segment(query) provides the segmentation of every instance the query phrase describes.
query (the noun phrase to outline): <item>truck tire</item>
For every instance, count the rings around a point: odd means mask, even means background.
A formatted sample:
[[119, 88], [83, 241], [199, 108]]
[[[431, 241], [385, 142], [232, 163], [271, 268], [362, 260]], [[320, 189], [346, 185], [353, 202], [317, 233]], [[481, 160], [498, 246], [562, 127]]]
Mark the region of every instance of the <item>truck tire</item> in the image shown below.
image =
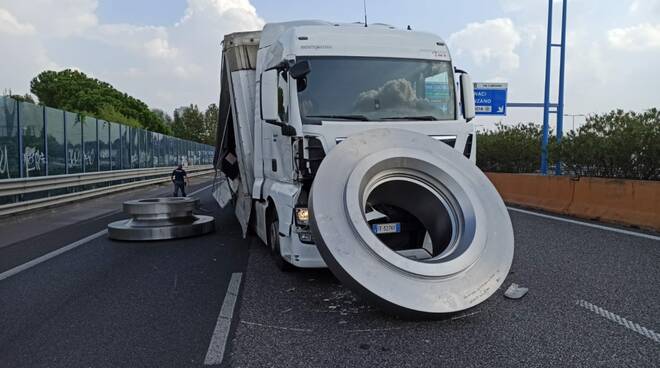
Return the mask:
[[280, 246], [279, 231], [279, 222], [277, 212], [273, 209], [270, 214], [269, 218], [268, 229], [268, 246], [271, 254], [277, 267], [282, 271], [287, 272], [293, 270], [293, 265], [283, 259], [281, 252]]
[[[310, 195], [311, 227], [322, 257], [336, 277], [359, 294], [374, 301], [384, 309], [399, 315], [419, 317], [442, 316], [474, 307], [496, 292], [507, 276], [513, 260], [514, 242], [512, 225], [506, 208], [498, 193], [485, 175], [458, 151], [443, 143], [422, 134], [398, 129], [373, 129], [348, 138], [336, 146], [323, 161], [314, 180]], [[409, 245], [397, 230], [407, 227], [406, 223], [374, 224], [373, 218], [397, 217], [414, 219], [415, 230], [422, 224], [422, 236], [417, 232]], [[394, 234], [375, 234], [373, 229], [386, 229]], [[372, 210], [377, 210], [378, 216], [373, 216]], [[415, 259], [411, 254], [423, 254]]]

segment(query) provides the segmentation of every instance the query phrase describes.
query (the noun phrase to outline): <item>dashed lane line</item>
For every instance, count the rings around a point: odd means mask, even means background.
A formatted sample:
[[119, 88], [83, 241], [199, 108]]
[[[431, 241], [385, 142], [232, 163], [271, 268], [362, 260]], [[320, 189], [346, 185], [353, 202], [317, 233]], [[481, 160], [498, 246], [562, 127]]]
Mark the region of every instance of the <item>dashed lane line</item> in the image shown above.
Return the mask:
[[191, 193], [189, 193], [189, 196], [191, 196], [199, 193], [203, 191], [212, 187], [213, 185], [214, 184], [210, 184]]
[[577, 300], [576, 304], [601, 316], [639, 334], [657, 343], [660, 343], [660, 334], [646, 328], [640, 325], [609, 311], [605, 310], [605, 309], [588, 302], [584, 300]]
[[204, 365], [217, 365], [222, 363], [224, 356], [233, 316], [242, 277], [242, 273], [233, 273], [226, 292], [224, 301], [219, 314], [217, 321], [204, 361]]

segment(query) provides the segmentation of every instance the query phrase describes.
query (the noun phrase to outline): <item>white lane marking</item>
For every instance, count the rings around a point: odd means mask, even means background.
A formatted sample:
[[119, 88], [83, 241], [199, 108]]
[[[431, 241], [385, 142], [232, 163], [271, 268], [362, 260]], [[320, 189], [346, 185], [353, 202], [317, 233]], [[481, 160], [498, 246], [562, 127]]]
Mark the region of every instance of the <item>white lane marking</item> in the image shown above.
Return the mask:
[[638, 324], [617, 315], [584, 300], [577, 300], [576, 304], [622, 326], [635, 332], [660, 344], [660, 334], [646, 328]]
[[512, 207], [506, 207], [511, 211], [527, 214], [540, 217], [561, 221], [584, 226], [595, 228], [603, 230], [615, 232], [627, 235], [635, 236], [649, 239], [653, 240], [660, 241], [660, 236], [654, 236], [654, 235], [637, 232], [616, 228], [580, 221], [570, 219], [561, 217], [544, 214]]
[[[70, 244], [20, 265], [15, 267], [0, 274], [0, 281], [1, 281], [21, 272], [37, 265], [48, 260], [77, 247], [97, 238], [107, 234], [107, 229], [103, 230]], [[213, 183], [190, 193], [190, 195], [194, 195], [212, 187]], [[117, 210], [100, 216], [99, 218], [111, 216], [122, 211]]]
[[217, 365], [222, 363], [230, 330], [233, 315], [242, 277], [242, 273], [233, 273], [227, 289], [224, 301], [220, 311], [214, 331], [206, 354], [204, 364], [207, 365]]
[[189, 193], [189, 196], [191, 196], [199, 193], [207, 189], [212, 187], [213, 185], [214, 184], [209, 184], [211, 185], [206, 186], [191, 193]]
[[11, 269], [0, 274], [0, 281], [10, 277], [21, 272], [53, 258], [59, 255], [107, 234], [107, 229], [103, 230], [89, 236], [67, 245], [63, 247], [41, 256], [21, 265], [15, 267]]

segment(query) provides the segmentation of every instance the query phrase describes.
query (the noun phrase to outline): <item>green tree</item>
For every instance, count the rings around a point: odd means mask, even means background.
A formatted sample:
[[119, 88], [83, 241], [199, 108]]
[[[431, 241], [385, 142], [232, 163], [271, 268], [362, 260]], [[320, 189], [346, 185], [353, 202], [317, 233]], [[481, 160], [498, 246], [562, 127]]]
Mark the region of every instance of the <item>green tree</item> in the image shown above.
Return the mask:
[[193, 104], [175, 110], [172, 129], [174, 135], [180, 138], [199, 142], [203, 142], [204, 132], [204, 113], [200, 111], [197, 105]]
[[52, 71], [43, 71], [31, 81], [31, 92], [37, 96], [42, 104], [57, 108], [91, 115], [103, 119], [140, 127], [162, 133], [170, 133], [169, 127], [161, 119], [158, 115], [151, 111], [145, 103], [116, 89], [108, 83], [92, 78], [81, 72], [68, 69], [60, 72]]
[[525, 173], [534, 172], [538, 170], [540, 166], [541, 142], [542, 130], [540, 126], [532, 123], [520, 124], [513, 126], [497, 125], [495, 131], [487, 131], [479, 134], [477, 138], [477, 164], [483, 171], [500, 172]]
[[171, 116], [164, 111], [160, 109], [156, 108], [151, 109], [151, 110], [167, 127], [171, 127], [173, 122], [173, 120]]
[[11, 89], [7, 90], [5, 88], [3, 95], [3, 96], [7, 96], [11, 98], [20, 102], [27, 102], [35, 104], [36, 102], [33, 96], [28, 93], [27, 93], [23, 95], [14, 94]]
[[182, 139], [186, 139], [187, 135], [186, 128], [182, 120], [181, 116], [181, 112], [183, 108], [178, 108], [180, 109], [175, 109], [173, 114], [172, 133], [174, 136]]
[[37, 103], [35, 101], [32, 95], [26, 93], [25, 95], [10, 95], [10, 97], [20, 102], [27, 102], [35, 104]]
[[606, 114], [598, 114], [587, 117], [587, 124], [582, 126], [575, 132], [569, 132], [552, 152], [556, 160], [561, 160], [568, 173], [577, 176], [588, 176], [656, 180], [660, 180], [660, 111], [654, 108], [641, 113], [616, 110]]
[[206, 144], [213, 145], [215, 144], [216, 136], [216, 132], [217, 124], [219, 116], [219, 107], [214, 103], [209, 105], [204, 115], [204, 125], [202, 138], [201, 142]]
[[[641, 113], [629, 111], [615, 110], [605, 114], [597, 114], [589, 116], [586, 123], [577, 130], [567, 133], [558, 144], [551, 134], [548, 148], [550, 168], [557, 162], [561, 162], [565, 175], [652, 180], [660, 180], [660, 113], [658, 109], [654, 108]], [[540, 163], [541, 126], [536, 124], [520, 124], [513, 126], [498, 125], [496, 130], [485, 132], [479, 135], [477, 141], [477, 164], [483, 171], [521, 173], [537, 173]]]

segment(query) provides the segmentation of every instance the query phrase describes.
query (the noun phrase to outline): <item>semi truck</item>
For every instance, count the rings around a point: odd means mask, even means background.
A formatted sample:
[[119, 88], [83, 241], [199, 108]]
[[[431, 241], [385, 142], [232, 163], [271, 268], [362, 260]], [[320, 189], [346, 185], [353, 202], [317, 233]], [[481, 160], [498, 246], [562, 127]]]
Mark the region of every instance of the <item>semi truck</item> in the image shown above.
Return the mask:
[[231, 204], [245, 236], [252, 231], [269, 248], [279, 269], [328, 267], [342, 281], [362, 295], [399, 314], [442, 314], [467, 309], [488, 298], [504, 281], [513, 259], [513, 233], [508, 213], [497, 191], [475, 164], [477, 143], [473, 85], [470, 75], [455, 66], [446, 43], [434, 34], [397, 28], [386, 24], [339, 23], [311, 20], [266, 24], [262, 30], [226, 34], [222, 44], [220, 110], [217, 131], [215, 165], [218, 172], [213, 194], [221, 207]]

